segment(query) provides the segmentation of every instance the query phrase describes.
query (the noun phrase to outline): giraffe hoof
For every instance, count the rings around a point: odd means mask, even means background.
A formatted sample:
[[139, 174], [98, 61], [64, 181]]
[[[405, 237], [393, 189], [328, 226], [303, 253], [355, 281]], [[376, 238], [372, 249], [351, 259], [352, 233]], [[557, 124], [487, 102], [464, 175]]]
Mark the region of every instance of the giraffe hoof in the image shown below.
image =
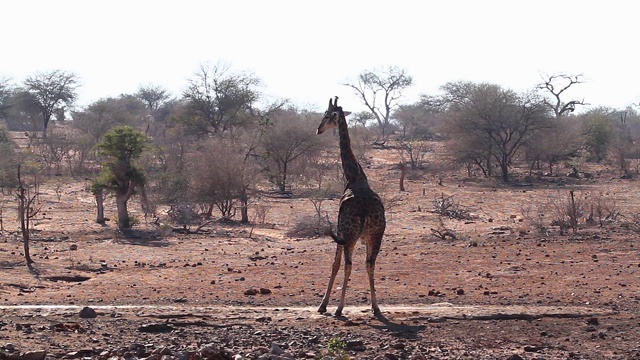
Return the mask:
[[322, 307], [322, 305], [317, 311], [322, 314], [325, 313], [326, 313], [327, 309], [326, 311], [326, 307]]
[[342, 316], [342, 311], [340, 310], [335, 310], [337, 311], [333, 314], [337, 317], [342, 317], [343, 315]]

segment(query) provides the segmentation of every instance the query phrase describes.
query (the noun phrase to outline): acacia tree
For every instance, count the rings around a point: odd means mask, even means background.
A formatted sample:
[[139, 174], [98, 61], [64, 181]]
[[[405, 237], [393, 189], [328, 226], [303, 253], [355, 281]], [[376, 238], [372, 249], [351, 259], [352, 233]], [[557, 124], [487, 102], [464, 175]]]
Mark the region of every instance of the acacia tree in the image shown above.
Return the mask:
[[580, 118], [571, 116], [566, 118], [561, 121], [556, 121], [549, 124], [549, 128], [543, 129], [539, 132], [538, 136], [532, 137], [526, 145], [526, 158], [530, 163], [529, 175], [533, 173], [534, 168], [541, 168], [540, 163], [546, 164], [549, 176], [553, 174], [555, 165], [576, 155], [584, 146], [584, 136], [582, 133], [582, 122]]
[[[494, 159], [500, 167], [502, 180], [509, 182], [509, 168], [519, 149], [528, 142], [535, 133], [549, 126], [548, 109], [540, 99], [533, 94], [516, 94], [497, 85], [484, 83], [457, 82], [446, 84], [443, 88], [448, 106], [451, 133], [464, 135], [454, 141], [464, 139], [476, 144], [483, 144], [489, 156], [488, 159]], [[487, 168], [492, 167], [489, 163]]]
[[582, 74], [576, 75], [555, 74], [543, 76], [543, 82], [537, 85], [537, 89], [544, 90], [551, 95], [543, 99], [544, 104], [552, 110], [556, 118], [558, 119], [564, 115], [571, 113], [573, 113], [578, 105], [588, 105], [582, 99], [581, 101], [577, 100], [563, 101], [560, 97], [573, 86], [584, 82], [581, 80]]
[[188, 107], [189, 113], [181, 119], [195, 134], [211, 134], [225, 131], [248, 120], [247, 113], [259, 98], [257, 87], [260, 83], [259, 79], [252, 74], [239, 72], [232, 72], [228, 64], [219, 63], [213, 66], [202, 65], [188, 82], [187, 89], [183, 92], [183, 97]]
[[77, 97], [76, 89], [79, 85], [79, 79], [75, 74], [59, 70], [55, 70], [48, 72], [40, 72], [28, 78], [24, 81], [24, 87], [34, 98], [41, 115], [43, 123], [43, 137], [46, 137], [48, 125], [54, 114], [64, 114], [64, 108], [70, 106], [74, 102]]
[[597, 162], [605, 160], [608, 154], [609, 148], [614, 137], [614, 127], [619, 115], [615, 109], [604, 107], [600, 107], [589, 110], [581, 116], [585, 128], [584, 132], [586, 137], [585, 143], [585, 147], [589, 155], [589, 160]]
[[9, 78], [0, 77], [0, 119], [6, 117], [11, 106], [10, 100], [12, 89]]
[[353, 89], [355, 93], [369, 110], [373, 116], [382, 132], [382, 137], [386, 138], [386, 131], [390, 124], [391, 120], [391, 115], [401, 97], [404, 90], [413, 85], [413, 78], [407, 74], [406, 70], [400, 68], [396, 66], [387, 66], [386, 68], [370, 70], [366, 70], [360, 73], [355, 82], [349, 82], [342, 84]]
[[322, 139], [316, 136], [313, 129], [315, 124], [311, 122], [309, 118], [299, 114], [294, 110], [277, 112], [273, 117], [274, 124], [268, 129], [263, 138], [264, 151], [265, 155], [275, 167], [271, 172], [273, 179], [281, 192], [286, 191], [292, 163], [304, 155], [308, 155], [315, 150], [319, 150]]
[[230, 219], [235, 215], [235, 202], [241, 197], [245, 185], [243, 173], [244, 172], [243, 155], [231, 139], [220, 136], [216, 137], [201, 145], [197, 152], [189, 155], [189, 168], [188, 173], [190, 194], [194, 201], [204, 207], [206, 217], [211, 217], [214, 207], [218, 208], [223, 218]]
[[[624, 111], [620, 111], [618, 120], [614, 126], [614, 132], [610, 150], [621, 172], [625, 176], [631, 176], [629, 165], [629, 159], [633, 153], [633, 155], [637, 155], [638, 151], [638, 147], [635, 143], [634, 139], [637, 139], [637, 122], [638, 117], [633, 108], [629, 108]], [[631, 126], [632, 121], [636, 123], [635, 127]]]
[[133, 126], [140, 118], [144, 118], [147, 113], [144, 103], [140, 100], [131, 96], [121, 96], [117, 98], [103, 98], [92, 103], [83, 110], [74, 113], [72, 126], [92, 138], [94, 144], [98, 143], [109, 130], [117, 126]]
[[435, 135], [435, 124], [439, 115], [437, 108], [429, 106], [424, 102], [420, 102], [410, 105], [402, 105], [398, 107], [393, 116], [400, 127], [399, 146], [402, 157], [407, 155], [412, 169], [418, 167], [428, 148], [424, 140], [432, 139]]
[[[127, 126], [123, 126], [114, 128], [105, 134], [103, 140], [97, 145], [100, 155], [105, 156], [107, 160], [100, 175], [93, 181], [92, 190], [98, 203], [98, 209], [100, 209], [103, 190], [115, 193], [118, 219], [118, 225], [120, 229], [127, 229], [131, 227], [131, 223], [127, 207], [128, 201], [138, 190], [142, 196], [143, 206], [145, 202], [145, 195], [144, 191], [145, 179], [143, 172], [135, 165], [135, 161], [141, 156], [146, 144], [146, 137], [141, 133]], [[98, 220], [104, 221], [104, 215], [101, 220], [99, 213]]]
[[7, 128], [0, 124], [0, 154], [3, 154], [0, 157], [0, 231], [4, 230], [3, 218], [3, 214], [5, 189], [12, 189], [17, 187], [18, 183], [15, 169], [16, 159], [15, 144], [9, 134]]
[[170, 95], [168, 91], [160, 86], [156, 85], [148, 84], [150, 85], [140, 85], [136, 94], [134, 95], [144, 102], [149, 110], [154, 111], [158, 109], [161, 105], [170, 99]]

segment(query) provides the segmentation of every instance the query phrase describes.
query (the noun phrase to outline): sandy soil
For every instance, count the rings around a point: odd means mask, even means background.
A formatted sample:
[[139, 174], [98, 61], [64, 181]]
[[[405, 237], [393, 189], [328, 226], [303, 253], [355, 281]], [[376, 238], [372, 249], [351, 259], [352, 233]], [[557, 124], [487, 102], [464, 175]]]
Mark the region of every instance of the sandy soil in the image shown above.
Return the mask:
[[[21, 244], [8, 208], [5, 212], [0, 249], [0, 359], [81, 358], [241, 358], [341, 358], [368, 359], [640, 359], [640, 254], [637, 234], [629, 224], [640, 208], [638, 183], [602, 170], [589, 179], [542, 178], [530, 186], [500, 185], [491, 181], [470, 181], [461, 175], [448, 175], [441, 187], [431, 178], [409, 181], [404, 194], [390, 189], [397, 187], [397, 171], [393, 166], [394, 160], [380, 150], [372, 152], [372, 165], [366, 169], [370, 178], [389, 183], [384, 197], [389, 200], [388, 227], [376, 270], [377, 296], [384, 317], [375, 318], [368, 310], [368, 290], [362, 245], [357, 249], [343, 318], [315, 312], [325, 290], [335, 246], [328, 237], [291, 238], [284, 235], [302, 216], [313, 214], [313, 207], [307, 199], [262, 197], [260, 203], [271, 208], [265, 223], [252, 226], [215, 223], [199, 234], [181, 234], [146, 223], [126, 236], [118, 235], [111, 222], [105, 227], [94, 223], [94, 203], [84, 183], [71, 181], [59, 187], [59, 198], [52, 184], [42, 187], [42, 211], [32, 243], [35, 272], [30, 272], [24, 264]], [[565, 195], [572, 188], [582, 199], [601, 193], [619, 209], [618, 221], [601, 226], [582, 226], [577, 232], [560, 235], [556, 226], [541, 235], [523, 215], [523, 208], [531, 205], [550, 219], [553, 199]], [[473, 215], [473, 220], [442, 219], [433, 212], [433, 199], [453, 195], [458, 206]], [[456, 239], [433, 237], [430, 229], [442, 226], [456, 235]], [[327, 200], [325, 208], [335, 217], [339, 200]], [[334, 289], [329, 311], [336, 309], [340, 286]], [[114, 214], [112, 203], [106, 212]]]

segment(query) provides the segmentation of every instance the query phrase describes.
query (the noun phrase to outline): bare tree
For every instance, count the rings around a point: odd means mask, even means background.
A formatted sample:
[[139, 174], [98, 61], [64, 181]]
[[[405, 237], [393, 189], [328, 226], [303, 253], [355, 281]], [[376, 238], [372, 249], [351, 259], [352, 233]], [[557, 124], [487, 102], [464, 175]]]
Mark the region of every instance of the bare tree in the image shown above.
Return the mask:
[[41, 114], [44, 128], [43, 137], [46, 137], [48, 125], [55, 113], [64, 112], [64, 108], [70, 106], [75, 100], [77, 96], [76, 90], [79, 85], [79, 79], [75, 74], [59, 70], [54, 70], [49, 72], [39, 72], [32, 76], [27, 78], [24, 82], [25, 89], [34, 97]]
[[413, 78], [409, 76], [405, 70], [395, 66], [388, 66], [384, 69], [366, 70], [359, 74], [357, 81], [344, 83], [343, 85], [351, 87], [364, 104], [369, 110], [373, 116], [382, 132], [382, 136], [384, 140], [387, 135], [386, 131], [390, 124], [391, 120], [391, 115], [401, 97], [404, 90], [413, 85]]
[[218, 133], [229, 129], [233, 126], [239, 125], [251, 118], [246, 115], [252, 104], [258, 100], [259, 94], [256, 88], [260, 83], [259, 79], [251, 73], [231, 72], [230, 65], [219, 63], [213, 66], [202, 65], [189, 81], [187, 88], [182, 95], [190, 111], [182, 120], [194, 133], [203, 134]]
[[33, 172], [33, 181], [30, 185], [25, 183], [25, 180], [21, 171], [22, 167], [22, 163], [18, 163], [17, 168], [17, 176], [18, 186], [16, 191], [16, 195], [18, 202], [18, 219], [20, 223], [20, 228], [22, 236], [25, 259], [28, 267], [31, 269], [34, 262], [30, 255], [30, 234], [32, 226], [32, 220], [38, 213], [40, 209], [36, 201], [37, 197], [37, 189], [39, 182], [37, 172]]
[[554, 113], [556, 118], [559, 118], [565, 114], [574, 112], [577, 105], [589, 105], [583, 101], [585, 100], [572, 100], [565, 102], [561, 98], [565, 92], [575, 85], [583, 83], [581, 79], [582, 74], [576, 75], [575, 76], [563, 74], [556, 74], [543, 76], [543, 82], [537, 85], [537, 89], [546, 90], [550, 95], [549, 97], [545, 97], [544, 102]]

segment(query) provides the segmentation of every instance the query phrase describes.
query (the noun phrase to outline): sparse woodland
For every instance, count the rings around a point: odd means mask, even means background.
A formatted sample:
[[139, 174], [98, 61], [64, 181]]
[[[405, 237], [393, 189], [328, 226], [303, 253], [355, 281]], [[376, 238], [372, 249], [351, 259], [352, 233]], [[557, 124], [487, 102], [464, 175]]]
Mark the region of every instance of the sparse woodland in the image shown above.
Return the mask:
[[[263, 194], [285, 196], [325, 193], [327, 185], [341, 183], [335, 143], [330, 137], [316, 137], [313, 131], [320, 114], [290, 104], [285, 97], [270, 101], [262, 95], [258, 75], [232, 69], [230, 64], [202, 65], [188, 81], [182, 94], [171, 94], [156, 85], [141, 85], [137, 93], [102, 99], [83, 108], [74, 106], [80, 81], [73, 73], [58, 71], [37, 73], [16, 85], [6, 77], [0, 84], [0, 119], [3, 123], [0, 141], [3, 155], [0, 172], [0, 186], [5, 194], [2, 201], [4, 209], [17, 206], [12, 194], [21, 185], [16, 181], [17, 167], [36, 166], [39, 171], [36, 187], [63, 177], [77, 181], [89, 180], [98, 205], [109, 193], [117, 195], [119, 185], [123, 200], [133, 196], [141, 199], [146, 217], [185, 228], [216, 218], [251, 223], [250, 209]], [[470, 178], [493, 179], [503, 183], [533, 183], [546, 176], [567, 175], [575, 177], [590, 176], [584, 164], [601, 164], [616, 167], [618, 176], [633, 179], [640, 169], [640, 117], [632, 104], [626, 110], [595, 107], [582, 111], [585, 101], [567, 97], [568, 89], [578, 93], [582, 75], [553, 74], [542, 78], [540, 84], [533, 84], [530, 92], [520, 94], [496, 84], [457, 82], [443, 84], [440, 94], [425, 94], [414, 104], [403, 104], [403, 90], [413, 85], [412, 77], [401, 68], [391, 66], [362, 72], [344, 88], [358, 95], [368, 110], [352, 116], [351, 130], [357, 156], [367, 162], [367, 149], [378, 147], [397, 154], [402, 175], [417, 179], [438, 176], [440, 183], [444, 174], [462, 172]], [[116, 127], [129, 127], [142, 143], [138, 154], [119, 169], [121, 179], [109, 184], [116, 171], [112, 161], [99, 149], [106, 135]], [[119, 227], [123, 230], [141, 222], [126, 215], [126, 201], [120, 200]], [[427, 153], [434, 151], [434, 143], [439, 149], [434, 161], [424, 161]], [[131, 189], [122, 183], [126, 177], [137, 177]], [[105, 215], [99, 214], [97, 220], [103, 223]]]

